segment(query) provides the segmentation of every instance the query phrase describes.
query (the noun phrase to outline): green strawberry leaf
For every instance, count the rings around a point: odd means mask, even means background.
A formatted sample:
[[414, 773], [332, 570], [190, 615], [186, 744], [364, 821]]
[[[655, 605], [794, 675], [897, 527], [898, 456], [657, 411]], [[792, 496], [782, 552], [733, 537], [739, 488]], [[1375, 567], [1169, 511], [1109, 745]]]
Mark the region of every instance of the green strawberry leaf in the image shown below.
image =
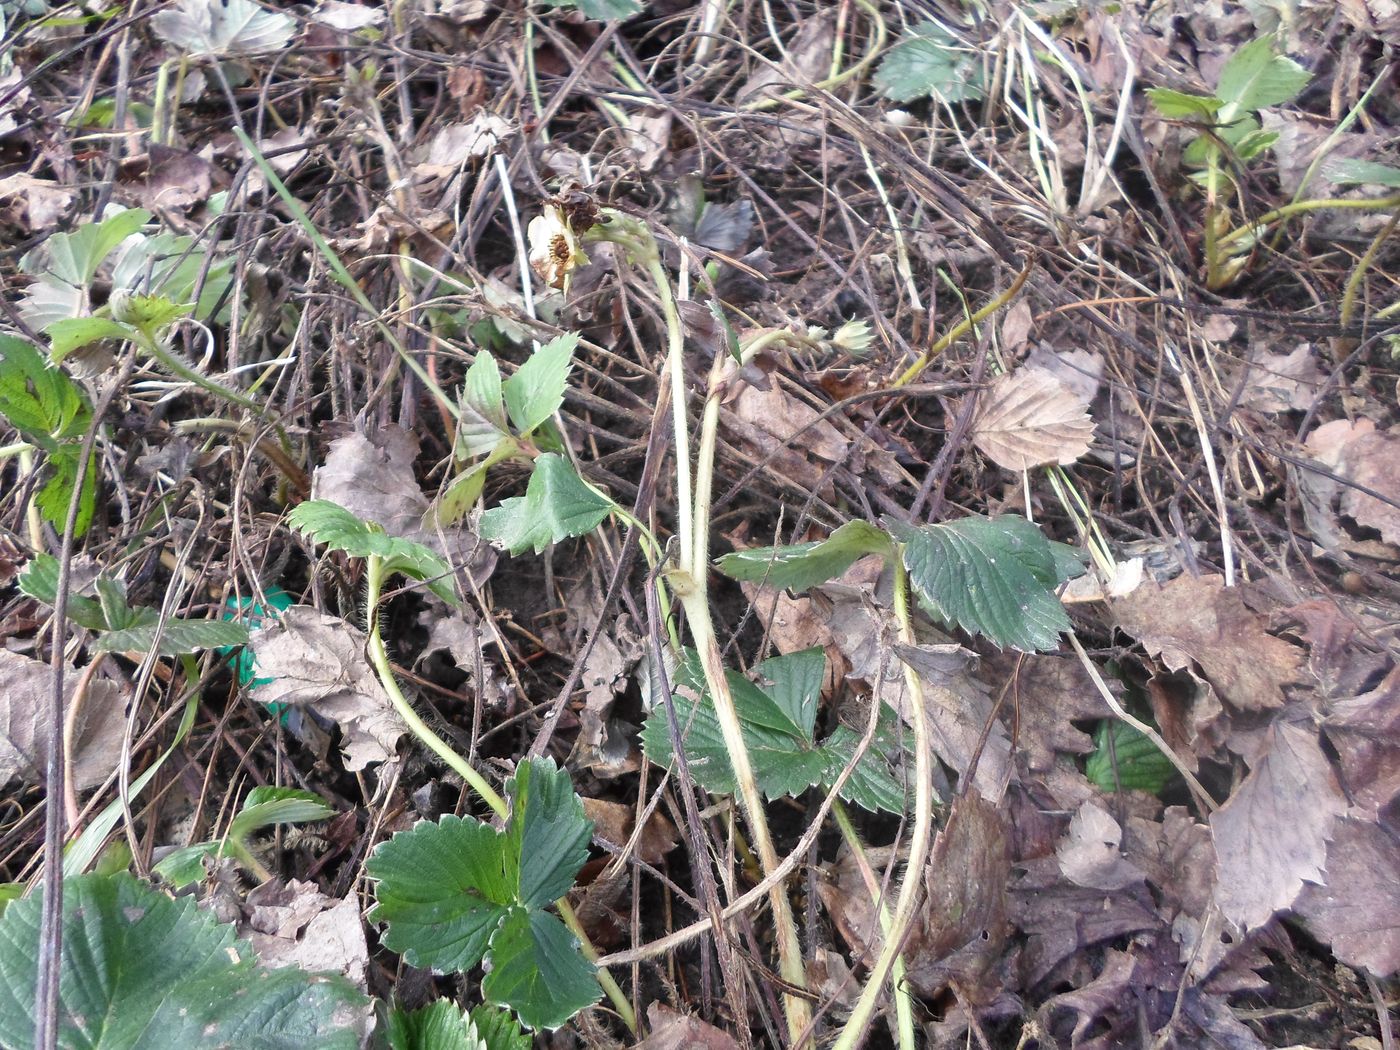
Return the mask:
[[976, 55], [958, 42], [952, 34], [934, 21], [924, 21], [886, 53], [875, 75], [874, 83], [887, 97], [899, 102], [908, 102], [930, 95], [936, 95], [950, 103], [979, 99], [984, 93], [982, 73]]
[[457, 455], [460, 460], [468, 460], [491, 453], [503, 439], [509, 436], [500, 371], [494, 358], [489, 352], [481, 350], [466, 373], [460, 403], [460, 415], [457, 437]]
[[[813, 786], [829, 787], [853, 756], [861, 735], [840, 726], [821, 746], [814, 742], [813, 727], [825, 666], [822, 649], [816, 648], [763, 661], [754, 672], [770, 684], [764, 690], [735, 672], [725, 672], [759, 789], [770, 799], [795, 795]], [[733, 794], [736, 783], [727, 745], [696, 654], [689, 649], [675, 676], [678, 690], [672, 700], [691, 775], [707, 791]], [[870, 747], [842, 789], [840, 796], [870, 811], [903, 812], [904, 792], [886, 757], [892, 735]], [[667, 711], [659, 706], [649, 716], [641, 732], [644, 749], [650, 760], [665, 767], [674, 760]]]
[[730, 554], [717, 559], [717, 568], [735, 580], [766, 582], [772, 586], [800, 591], [821, 584], [842, 574], [856, 561], [869, 554], [891, 555], [893, 547], [885, 532], [867, 522], [856, 520], [841, 526], [825, 540], [792, 545], [750, 549]]
[[580, 953], [577, 940], [557, 917], [541, 910], [519, 907], [511, 909], [491, 943], [491, 967], [482, 984], [482, 994], [490, 1001], [512, 1007], [522, 1024], [531, 1029], [555, 1029], [602, 997], [594, 966]]
[[563, 924], [543, 907], [567, 893], [585, 860], [592, 829], [567, 774], [545, 758], [523, 762], [505, 786], [511, 809], [503, 832], [474, 819], [446, 816], [436, 823], [422, 822], [377, 847], [366, 866], [376, 885], [372, 920], [386, 924], [382, 942], [412, 964], [442, 971], [464, 971], [485, 960], [489, 972], [482, 991], [490, 1001], [510, 1006], [526, 1026], [554, 1028], [601, 995], [593, 969]]
[[1211, 96], [1200, 96], [1163, 88], [1149, 88], [1146, 93], [1153, 105], [1162, 116], [1170, 119], [1193, 120], [1204, 123], [1213, 123], [1216, 113], [1224, 104], [1221, 99]]
[[1303, 90], [1312, 78], [1312, 74], [1292, 59], [1277, 54], [1272, 37], [1265, 36], [1256, 39], [1238, 50], [1222, 67], [1215, 94], [1234, 112], [1222, 114], [1227, 123], [1234, 116], [1291, 101]]
[[590, 532], [613, 511], [615, 504], [586, 485], [563, 456], [547, 452], [537, 458], [524, 497], [513, 497], [482, 514], [479, 531], [482, 537], [517, 555], [532, 548], [537, 554], [554, 543]]
[[135, 327], [108, 318], [94, 317], [70, 317], [55, 321], [45, 327], [45, 333], [50, 337], [51, 357], [56, 363], [75, 350], [103, 339], [131, 340], [139, 337]]
[[85, 434], [91, 415], [86, 399], [77, 386], [63, 371], [53, 366], [37, 348], [26, 340], [11, 335], [0, 335], [0, 415], [27, 439], [52, 452], [59, 441], [81, 437]]
[[[20, 591], [52, 607], [56, 604], [59, 569], [58, 559], [46, 554], [39, 554], [34, 557], [20, 574], [17, 581]], [[107, 621], [101, 605], [96, 599], [79, 594], [70, 592], [67, 604], [67, 615], [70, 620], [87, 630], [102, 631], [107, 629]]]
[[916, 595], [929, 614], [974, 634], [981, 634], [997, 645], [1031, 652], [1056, 648], [1061, 633], [1070, 629], [1069, 619], [1054, 589], [1069, 575], [1050, 543], [1036, 525], [1018, 516], [1006, 515], [993, 519], [977, 516], [932, 525], [914, 526], [891, 518], [884, 521], [892, 536], [903, 545], [903, 559]]
[[520, 436], [525, 437], [554, 414], [562, 404], [574, 352], [579, 340], [577, 333], [566, 333], [544, 344], [527, 359], [514, 374], [502, 384], [502, 392], [509, 417]]
[[1085, 774], [1091, 783], [1108, 792], [1135, 789], [1157, 796], [1177, 773], [1174, 765], [1149, 738], [1127, 723], [1117, 719], [1106, 719], [1100, 722], [1095, 734], [1095, 749], [1086, 761]]
[[[110, 876], [88, 875], [67, 880], [64, 886], [58, 1046], [64, 1050], [183, 1050], [193, 1047], [237, 1047], [241, 1050], [292, 1050], [312, 1046], [329, 1050], [357, 1050], [361, 1036], [347, 1024], [364, 1011], [367, 1000], [340, 976], [310, 974], [297, 968], [265, 970], [257, 965], [251, 949], [235, 939], [234, 929], [198, 907], [192, 897], [172, 899], [125, 873]], [[11, 902], [0, 918], [0, 1045], [15, 1050], [33, 1050], [33, 1006], [37, 976], [41, 894]]]
[[376, 555], [384, 560], [385, 572], [397, 572], [417, 581], [424, 581], [433, 592], [450, 604], [456, 603], [450, 565], [438, 554], [418, 541], [387, 535], [377, 523], [363, 521], [343, 506], [327, 500], [308, 500], [298, 505], [289, 516], [290, 526], [333, 551], [342, 551], [353, 557], [365, 558]]

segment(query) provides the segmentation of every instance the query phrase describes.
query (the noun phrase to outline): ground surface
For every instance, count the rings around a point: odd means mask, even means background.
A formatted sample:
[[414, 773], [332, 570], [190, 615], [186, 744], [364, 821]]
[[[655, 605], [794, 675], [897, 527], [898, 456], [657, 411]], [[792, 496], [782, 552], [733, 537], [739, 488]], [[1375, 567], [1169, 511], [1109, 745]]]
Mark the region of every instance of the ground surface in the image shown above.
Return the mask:
[[[451, 564], [461, 607], [392, 583], [380, 615], [390, 660], [415, 710], [498, 787], [533, 746], [568, 769], [595, 833], [572, 903], [641, 1018], [634, 1036], [605, 1004], [536, 1039], [539, 1046], [786, 1046], [772, 917], [762, 899], [726, 927], [638, 960], [635, 951], [739, 896], [762, 876], [730, 798], [647, 762], [640, 747], [653, 654], [690, 635], [678, 604], [664, 610], [625, 519], [515, 558], [477, 539], [477, 511], [442, 530], [422, 526], [475, 461], [456, 419], [465, 370], [486, 350], [512, 375], [538, 340], [581, 334], [561, 412], [515, 457], [486, 472], [481, 506], [524, 495], [530, 457], [556, 449], [665, 543], [679, 525], [663, 299], [618, 243], [587, 242], [576, 267], [529, 256], [529, 220], [556, 214], [583, 239], [599, 206], [646, 221], [681, 302], [691, 426], [697, 425], [713, 357], [767, 329], [794, 334], [723, 380], [710, 553], [821, 539], [851, 519], [938, 523], [1015, 513], [1094, 559], [1063, 596], [1074, 638], [1022, 653], [944, 622], [917, 628], [938, 796], [933, 847], [904, 949], [917, 1045], [1007, 1047], [1389, 1047], [1399, 950], [1400, 454], [1396, 309], [1400, 14], [1382, 0], [1140, 3], [655, 3], [613, 22], [565, 9], [442, 0], [287, 7], [286, 19], [229, 27], [226, 6], [185, 0], [163, 24], [142, 3], [92, 14], [9, 2], [0, 79], [1, 326], [50, 349], [54, 316], [116, 316], [177, 250], [193, 302], [213, 282], [221, 296], [158, 336], [180, 362], [250, 399], [240, 406], [118, 338], [89, 343], [62, 364], [99, 412], [93, 520], [72, 548], [76, 583], [121, 576], [128, 602], [200, 620], [276, 592], [327, 617], [289, 653], [270, 616], [253, 644], [256, 668], [209, 649], [198, 666], [119, 647], [98, 666], [70, 756], [68, 818], [83, 827], [117, 795], [113, 768], [139, 775], [171, 744], [191, 683], [203, 679], [194, 725], [135, 804], [126, 840], [142, 875], [172, 847], [221, 838], [249, 789], [276, 784], [317, 792], [335, 815], [256, 837], [257, 871], [229, 860], [190, 889], [253, 934], [275, 903], [303, 916], [257, 944], [267, 960], [344, 970], [374, 996], [479, 1002], [481, 971], [435, 978], [381, 943], [364, 862], [376, 845], [422, 818], [488, 811], [390, 710], [362, 655], [364, 562], [319, 548], [287, 526], [288, 511], [315, 495], [436, 548]], [[892, 775], [909, 779], [910, 699], [894, 649], [890, 576], [869, 558], [806, 592], [713, 577], [711, 606], [728, 667], [816, 648], [826, 657], [816, 728], [863, 730], [872, 702], [889, 707]], [[13, 667], [0, 689], [8, 742], [0, 867], [13, 883], [35, 878], [45, 842], [41, 698], [53, 643], [50, 605], [20, 591], [17, 576], [36, 554], [60, 555], [68, 498], [41, 504], [62, 453], [11, 421], [0, 494], [0, 637]], [[897, 894], [913, 822], [851, 806], [848, 836], [829, 817], [787, 882], [821, 1043], [842, 1030], [880, 946], [869, 889]], [[54, 237], [120, 207], [146, 209], [146, 229], [193, 238], [124, 270], [101, 256], [80, 282], [55, 282]], [[796, 847], [828, 794], [819, 786], [767, 804], [779, 855]], [[1138, 734], [1120, 731], [1104, 695], [1156, 728], [1196, 788]], [[345, 902], [333, 951], [307, 961], [307, 922]], [[92, 667], [98, 633], [74, 629], [71, 676]], [[235, 132], [256, 143], [293, 202], [281, 197]], [[867, 1045], [895, 1045], [883, 1001]], [[1205, 110], [1146, 91], [1213, 96]]]

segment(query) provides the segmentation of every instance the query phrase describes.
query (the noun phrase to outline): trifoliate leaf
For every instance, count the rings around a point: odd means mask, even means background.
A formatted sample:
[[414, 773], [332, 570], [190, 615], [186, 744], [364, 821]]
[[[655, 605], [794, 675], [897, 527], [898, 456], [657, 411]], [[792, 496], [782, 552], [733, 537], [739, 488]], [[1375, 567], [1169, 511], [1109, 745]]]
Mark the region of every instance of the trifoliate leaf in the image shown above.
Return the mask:
[[[825, 663], [821, 648], [764, 661], [754, 672], [770, 684], [763, 689], [733, 671], [726, 674], [754, 774], [762, 792], [769, 799], [794, 795], [814, 786], [830, 786], [853, 755], [860, 736], [841, 726], [821, 746], [814, 743], [813, 729]], [[708, 791], [731, 794], [737, 787], [728, 749], [697, 655], [689, 650], [676, 675], [676, 685], [700, 696], [698, 702], [685, 692], [677, 692], [672, 700], [691, 776]], [[883, 748], [876, 744], [869, 749], [843, 787], [841, 796], [867, 809], [903, 812], [904, 791], [892, 773]], [[641, 736], [647, 756], [661, 766], [673, 762], [669, 718], [664, 706], [658, 705], [648, 717]]]
[[[310, 974], [295, 967], [269, 971], [257, 966], [251, 948], [235, 939], [234, 927], [218, 922], [190, 897], [172, 899], [125, 873], [112, 876], [87, 875], [67, 880], [64, 886], [58, 1046], [64, 1050], [184, 1050], [194, 1047], [236, 1047], [240, 1050], [292, 1050], [299, 1047], [353, 1050], [361, 1045], [360, 1034], [348, 1026], [366, 1008], [365, 998], [340, 976]], [[33, 1001], [37, 977], [41, 895], [13, 901], [0, 917], [0, 1044], [12, 1050], [33, 1050]]]
[[1222, 67], [1215, 94], [1234, 110], [1233, 114], [1223, 114], [1228, 123], [1230, 116], [1256, 111], [1264, 107], [1283, 104], [1295, 98], [1311, 80], [1312, 74], [1293, 60], [1277, 54], [1271, 37], [1263, 36], [1239, 49]]
[[970, 633], [984, 635], [996, 645], [1030, 652], [1056, 648], [1060, 633], [1070, 629], [1069, 619], [1053, 589], [1067, 577], [1049, 541], [1033, 523], [1012, 514], [992, 519], [976, 516], [933, 525], [915, 526], [888, 517], [884, 523], [896, 540], [903, 544], [903, 558], [911, 584], [921, 603], [932, 615], [959, 626]]
[[950, 102], [959, 102], [981, 98], [983, 94], [983, 79], [977, 54], [958, 42], [951, 33], [935, 22], [925, 21], [915, 27], [913, 34], [900, 41], [884, 57], [875, 76], [875, 84], [887, 97], [900, 102], [908, 102], [931, 94]]
[[508, 1006], [530, 1027], [556, 1027], [601, 995], [592, 967], [562, 923], [542, 908], [568, 891], [585, 860], [592, 828], [565, 772], [545, 758], [523, 762], [505, 786], [511, 812], [502, 832], [474, 819], [446, 816], [436, 824], [424, 822], [378, 846], [366, 865], [376, 884], [372, 920], [387, 923], [382, 941], [412, 964], [442, 971], [463, 971], [485, 960], [490, 972], [482, 990], [489, 1000]]
[[389, 536], [377, 524], [360, 519], [347, 509], [328, 500], [308, 500], [294, 508], [288, 519], [292, 527], [333, 551], [343, 551], [353, 557], [377, 556], [384, 559], [386, 571], [397, 572], [416, 580], [425, 581], [433, 592], [451, 604], [456, 602], [451, 576], [451, 567], [444, 559], [423, 544], [405, 538]]
[[745, 550], [721, 557], [716, 563], [720, 571], [734, 579], [744, 581], [763, 581], [775, 587], [802, 590], [821, 584], [840, 575], [856, 561], [868, 554], [888, 555], [893, 549], [888, 536], [880, 529], [864, 521], [856, 520], [841, 526], [826, 540], [793, 545]]
[[524, 497], [512, 497], [482, 515], [479, 531], [482, 537], [516, 555], [532, 548], [538, 554], [551, 544], [590, 532], [614, 509], [614, 504], [587, 486], [564, 457], [553, 452], [537, 457]]
[[566, 333], [548, 342], [535, 351], [501, 387], [510, 419], [520, 436], [526, 436], [552, 416], [562, 405], [573, 354], [579, 340], [577, 333]]
[[580, 953], [577, 940], [557, 917], [542, 910], [513, 907], [491, 942], [490, 969], [482, 984], [482, 993], [489, 1001], [510, 1006], [525, 1026], [532, 1029], [555, 1029], [602, 997], [594, 966]]
[[173, 7], [159, 12], [150, 18], [151, 28], [158, 37], [192, 55], [250, 54], [279, 49], [286, 46], [295, 30], [295, 22], [289, 16], [264, 10], [250, 0], [179, 0]]

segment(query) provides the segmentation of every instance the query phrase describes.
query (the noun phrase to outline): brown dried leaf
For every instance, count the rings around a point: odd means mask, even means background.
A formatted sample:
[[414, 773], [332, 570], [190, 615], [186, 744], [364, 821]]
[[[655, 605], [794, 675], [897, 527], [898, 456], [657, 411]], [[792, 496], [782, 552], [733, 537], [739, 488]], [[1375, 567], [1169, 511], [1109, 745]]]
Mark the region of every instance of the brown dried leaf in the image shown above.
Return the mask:
[[817, 411], [788, 393], [776, 382], [770, 382], [767, 391], [745, 383], [729, 406], [730, 411], [722, 417], [723, 425], [755, 459], [765, 461], [768, 474], [810, 490], [820, 483], [830, 464], [846, 460], [850, 443], [831, 422], [820, 418]]
[[1251, 359], [1247, 378], [1240, 399], [1241, 404], [1261, 412], [1306, 411], [1320, 392], [1325, 379], [1309, 344], [1303, 342], [1288, 354], [1260, 353]]
[[407, 727], [396, 712], [369, 665], [364, 652], [366, 634], [338, 617], [326, 615], [306, 606], [294, 606], [281, 613], [281, 622], [255, 631], [250, 641], [261, 675], [269, 681], [253, 686], [252, 697], [263, 704], [278, 703], [314, 707], [319, 714], [338, 723], [341, 727], [346, 769], [357, 772], [372, 762], [387, 761]]
[[1375, 688], [1366, 693], [1342, 699], [1330, 704], [1323, 725], [1324, 731], [1337, 752], [1344, 786], [1353, 808], [1350, 814], [1355, 817], [1365, 813], [1374, 818], [1400, 794], [1400, 667], [1394, 667]]
[[1051, 350], [1040, 348], [1031, 353], [1026, 359], [1025, 366], [1030, 369], [1038, 369], [1049, 373], [1062, 383], [1087, 406], [1097, 397], [1106, 364], [1103, 356], [1093, 351], [1079, 349], [1065, 350]]
[[999, 989], [988, 985], [986, 978], [1002, 954], [1009, 931], [1006, 888], [1010, 872], [1009, 851], [1003, 819], [996, 807], [973, 793], [955, 800], [948, 821], [935, 844], [925, 879], [927, 896], [905, 954], [908, 976], [922, 995], [930, 997], [951, 984], [956, 985], [959, 997], [977, 1005], [992, 1000]]
[[1122, 855], [1121, 849], [1123, 834], [1118, 822], [1094, 800], [1083, 802], [1076, 812], [1056, 851], [1062, 873], [1077, 885], [1111, 891], [1119, 890], [1144, 880], [1144, 874]]
[[1390, 831], [1370, 821], [1348, 818], [1338, 821], [1327, 850], [1326, 885], [1306, 885], [1295, 906], [1316, 936], [1330, 944], [1337, 959], [1349, 966], [1365, 969], [1378, 978], [1387, 978], [1400, 968], [1400, 843]]
[[1248, 929], [1263, 925], [1278, 911], [1290, 907], [1303, 889], [1304, 881], [1321, 882], [1333, 824], [1348, 807], [1313, 729], [1277, 721], [1267, 732], [1264, 755], [1230, 799], [1209, 819], [1217, 858], [1216, 900], [1226, 918]]
[[658, 1002], [654, 1002], [648, 1007], [647, 1017], [651, 1035], [634, 1046], [634, 1050], [738, 1050], [738, 1044], [731, 1036], [719, 1029], [692, 1016], [675, 1011]]
[[[50, 752], [49, 725], [54, 683], [52, 668], [47, 664], [0, 648], [0, 786], [14, 777], [27, 784], [42, 784]], [[81, 790], [99, 786], [118, 766], [125, 718], [120, 693], [114, 683], [94, 678], [81, 710], [73, 751], [73, 774], [75, 786]], [[69, 667], [64, 676], [65, 710], [70, 711], [80, 673]]]
[[270, 967], [295, 965], [312, 972], [333, 972], [341, 974], [364, 991], [369, 954], [358, 900], [354, 897], [337, 900], [322, 894], [314, 883], [293, 880], [285, 884], [275, 880], [256, 888], [249, 893], [244, 910], [245, 920], [239, 924], [239, 935], [249, 939], [263, 964]]
[[1046, 370], [1023, 368], [997, 378], [980, 396], [970, 431], [971, 439], [978, 449], [1004, 469], [1020, 471], [1043, 465], [1072, 463], [1087, 451], [1094, 435], [1094, 424], [1087, 414], [1087, 403], [1065, 384]]
[[1283, 686], [1298, 681], [1303, 656], [1298, 648], [1266, 632], [1264, 618], [1247, 608], [1238, 588], [1226, 588], [1222, 577], [1215, 575], [1200, 578], [1180, 577], [1160, 587], [1149, 581], [1111, 605], [1119, 626], [1173, 671], [1186, 669], [1194, 661], [1220, 696], [1241, 710], [1260, 711], [1283, 705]]
[[[585, 815], [595, 824], [594, 833], [596, 837], [618, 848], [626, 847], [634, 831], [636, 812], [633, 806], [601, 799], [583, 797], [582, 802]], [[659, 811], [653, 811], [637, 842], [636, 855], [644, 862], [655, 865], [679, 843], [678, 832], [672, 823]]]
[[39, 233], [58, 224], [73, 202], [77, 191], [51, 180], [39, 179], [24, 173], [17, 173], [0, 180], [0, 215], [7, 222], [17, 227], [27, 235]]

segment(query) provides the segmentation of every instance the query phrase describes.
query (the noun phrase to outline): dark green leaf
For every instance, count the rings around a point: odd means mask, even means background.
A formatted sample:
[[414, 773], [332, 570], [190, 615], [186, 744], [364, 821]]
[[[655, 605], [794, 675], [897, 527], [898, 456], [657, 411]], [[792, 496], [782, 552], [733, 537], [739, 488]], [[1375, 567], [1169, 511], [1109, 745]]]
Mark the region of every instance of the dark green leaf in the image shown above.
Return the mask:
[[537, 758], [522, 763], [506, 785], [506, 795], [511, 803], [511, 814], [506, 826], [507, 869], [516, 867], [515, 899], [528, 906], [543, 907], [562, 897], [573, 885], [576, 875], [587, 859], [593, 824], [585, 817], [581, 801], [575, 793], [568, 773], [555, 767], [552, 760]]
[[[18, 577], [18, 584], [21, 592], [53, 607], [56, 601], [59, 570], [58, 559], [46, 554], [39, 554], [32, 559]], [[106, 629], [106, 620], [99, 602], [92, 598], [70, 591], [67, 606], [68, 619], [88, 630], [101, 631]]]
[[532, 1043], [530, 1037], [521, 1031], [520, 1027], [508, 1012], [486, 1004], [481, 1004], [471, 1009], [470, 1020], [485, 1050], [530, 1050]]
[[491, 937], [514, 901], [513, 871], [508, 871], [504, 835], [477, 820], [447, 815], [437, 823], [421, 822], [410, 831], [398, 833], [374, 851], [365, 868], [376, 881], [376, 903], [369, 918], [388, 924], [382, 941], [391, 949], [401, 953], [413, 965], [445, 971], [464, 971], [478, 964], [485, 954]]
[[1103, 791], [1140, 790], [1153, 795], [1159, 794], [1176, 774], [1174, 765], [1149, 738], [1127, 723], [1117, 719], [1101, 721], [1095, 733], [1095, 749], [1086, 762], [1085, 776]]
[[614, 504], [587, 486], [564, 457], [552, 452], [537, 457], [524, 497], [512, 497], [482, 515], [480, 529], [481, 536], [516, 555], [532, 548], [537, 554], [554, 543], [590, 532], [613, 510]]
[[487, 1045], [477, 1035], [465, 1011], [447, 999], [439, 999], [417, 1010], [409, 1011], [394, 1006], [387, 1018], [387, 1036], [390, 1050], [482, 1050]]
[[9, 335], [0, 335], [0, 415], [29, 440], [52, 452], [55, 440], [81, 436], [86, 431], [90, 415], [86, 400], [72, 380], [61, 370], [49, 364], [41, 352], [28, 341]]
[[914, 591], [929, 613], [974, 634], [982, 634], [996, 645], [1027, 651], [1055, 649], [1061, 633], [1070, 629], [1069, 619], [1053, 589], [1060, 582], [1059, 567], [1048, 541], [1035, 525], [1018, 516], [1006, 515], [998, 518], [970, 517], [944, 523], [915, 527], [891, 518], [884, 522], [894, 538], [904, 545], [903, 558]]
[[512, 909], [491, 942], [491, 968], [482, 985], [482, 993], [489, 1001], [510, 1006], [525, 1026], [534, 1029], [552, 1029], [560, 1026], [575, 1014], [602, 998], [594, 966], [583, 957], [576, 940], [559, 919], [541, 910], [518, 907]]
[[[189, 1050], [196, 1047], [247, 1050], [357, 1050], [360, 1036], [346, 1025], [366, 1006], [364, 998], [339, 976], [312, 975], [295, 968], [267, 971], [257, 967], [250, 948], [236, 941], [233, 926], [219, 923], [190, 897], [173, 900], [127, 875], [83, 876], [65, 881], [58, 1045], [63, 1050]], [[11, 903], [0, 919], [0, 1044], [11, 1050], [32, 1050], [34, 990], [38, 969], [40, 894]]]
[[[811, 786], [829, 787], [852, 756], [859, 737], [841, 727], [819, 747], [814, 741], [812, 730], [824, 669], [822, 650], [815, 649], [762, 662], [754, 672], [773, 683], [766, 692], [733, 671], [726, 674], [745, 743], [759, 788], [768, 799], [799, 794]], [[698, 657], [690, 650], [676, 673], [676, 685], [688, 691], [675, 693], [672, 700], [691, 775], [707, 791], [732, 794], [737, 787], [729, 753], [713, 702], [704, 685]], [[842, 789], [842, 797], [872, 811], [882, 809], [897, 813], [903, 811], [903, 790], [890, 771], [885, 748], [871, 746]], [[658, 705], [644, 724], [642, 740], [648, 758], [662, 766], [673, 761], [667, 711]], [[698, 703], [687, 692], [701, 693]]]
[[826, 540], [793, 545], [751, 549], [723, 556], [716, 562], [719, 570], [734, 579], [745, 581], [763, 581], [775, 587], [802, 590], [821, 584], [840, 575], [860, 558], [870, 554], [890, 555], [893, 548], [885, 532], [867, 522], [856, 520], [841, 526]]

